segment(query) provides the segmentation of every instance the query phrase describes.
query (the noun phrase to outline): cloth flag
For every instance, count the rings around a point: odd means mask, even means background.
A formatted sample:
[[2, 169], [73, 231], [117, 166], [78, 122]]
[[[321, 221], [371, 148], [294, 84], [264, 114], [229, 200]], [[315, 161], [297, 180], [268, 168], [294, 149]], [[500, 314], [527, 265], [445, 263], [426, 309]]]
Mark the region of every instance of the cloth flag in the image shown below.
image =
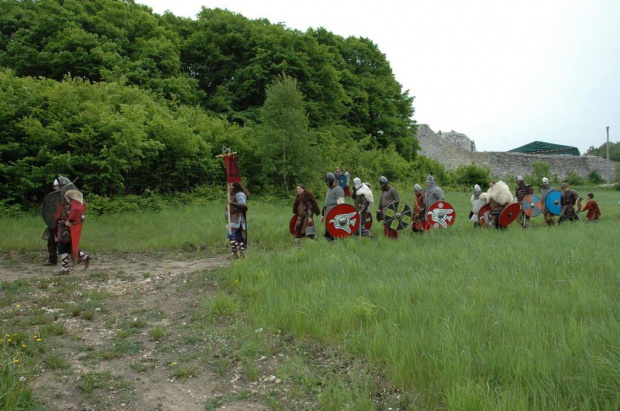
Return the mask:
[[241, 175], [238, 167], [237, 162], [236, 156], [232, 155], [229, 156], [225, 156], [225, 161], [227, 176], [227, 183], [234, 183], [241, 182]]

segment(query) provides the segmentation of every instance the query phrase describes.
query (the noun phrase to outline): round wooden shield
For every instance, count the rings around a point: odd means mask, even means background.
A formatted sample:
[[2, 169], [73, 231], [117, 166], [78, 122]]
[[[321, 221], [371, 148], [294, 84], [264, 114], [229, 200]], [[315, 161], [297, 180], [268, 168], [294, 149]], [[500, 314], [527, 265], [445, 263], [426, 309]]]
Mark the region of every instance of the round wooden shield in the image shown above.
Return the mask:
[[516, 220], [519, 215], [521, 211], [521, 207], [519, 203], [512, 203], [505, 207], [498, 218], [498, 224], [503, 227], [506, 227]]
[[396, 230], [400, 230], [405, 228], [411, 224], [412, 220], [412, 211], [410, 207], [403, 202], [397, 201], [389, 204], [385, 209], [383, 218], [384, 222], [384, 225], [391, 229]]
[[63, 197], [61, 191], [55, 191], [46, 195], [43, 201], [42, 208], [42, 216], [46, 224], [49, 228], [54, 229], [56, 224], [57, 219], [61, 217], [63, 210]]
[[367, 212], [366, 215], [366, 220], [364, 228], [369, 231], [372, 226], [373, 220], [372, 214], [369, 212]]
[[482, 206], [478, 213], [479, 219], [480, 224], [484, 227], [487, 228], [489, 227], [489, 223], [491, 219], [491, 208], [489, 204], [485, 204], [487, 205]]
[[359, 215], [354, 206], [347, 204], [339, 204], [331, 209], [325, 218], [326, 228], [329, 234], [336, 238], [342, 238], [350, 236], [359, 229], [360, 221]]
[[441, 200], [434, 203], [430, 205], [426, 213], [426, 218], [430, 226], [434, 228], [440, 229], [444, 229], [450, 227], [454, 223], [455, 219], [455, 211], [451, 204], [445, 201]]
[[545, 206], [550, 213], [554, 215], [560, 215], [561, 211], [561, 195], [562, 195], [561, 191], [555, 190], [550, 192], [547, 196], [545, 200]]
[[289, 231], [293, 236], [295, 233], [295, 228], [298, 217], [298, 215], [296, 214], [294, 214], [289, 223]]
[[540, 197], [532, 194], [530, 195], [526, 195], [522, 201], [521, 206], [525, 214], [530, 217], [535, 217], [539, 215], [542, 211], [542, 203]]

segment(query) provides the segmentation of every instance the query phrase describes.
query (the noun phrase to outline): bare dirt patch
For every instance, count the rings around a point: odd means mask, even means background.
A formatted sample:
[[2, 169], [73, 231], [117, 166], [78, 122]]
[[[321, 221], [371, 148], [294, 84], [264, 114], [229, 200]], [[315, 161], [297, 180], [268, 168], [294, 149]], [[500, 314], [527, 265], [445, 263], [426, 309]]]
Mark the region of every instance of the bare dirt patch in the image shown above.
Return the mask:
[[[56, 326], [57, 334], [46, 339], [44, 358], [37, 366], [31, 384], [37, 398], [44, 408], [62, 410], [79, 409], [184, 410], [222, 409], [233, 410], [266, 410], [290, 402], [289, 387], [272, 373], [280, 363], [288, 356], [267, 348], [266, 356], [250, 353], [245, 359], [227, 345], [225, 324], [214, 324], [210, 329], [195, 320], [194, 314], [209, 296], [221, 292], [211, 270], [227, 266], [229, 262], [222, 256], [199, 258], [181, 253], [171, 254], [96, 255], [88, 271], [84, 271], [79, 267], [68, 276], [55, 276], [56, 267], [47, 267], [18, 255], [0, 255], [0, 279], [8, 284], [17, 280], [26, 280], [32, 285], [19, 296], [20, 326], [35, 318], [46, 325], [32, 327], [28, 332], [35, 333], [45, 326]], [[233, 338], [233, 343], [241, 346], [244, 342]], [[17, 302], [12, 302], [11, 307], [18, 307]], [[12, 324], [9, 318], [3, 325]]]

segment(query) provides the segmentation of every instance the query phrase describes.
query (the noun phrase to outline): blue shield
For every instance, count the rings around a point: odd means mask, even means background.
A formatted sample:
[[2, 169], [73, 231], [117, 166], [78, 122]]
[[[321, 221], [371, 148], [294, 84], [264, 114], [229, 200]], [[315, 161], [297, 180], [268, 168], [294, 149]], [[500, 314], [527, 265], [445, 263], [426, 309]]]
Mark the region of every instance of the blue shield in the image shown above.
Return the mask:
[[561, 197], [562, 193], [558, 190], [554, 190], [547, 195], [545, 202], [545, 207], [551, 214], [556, 215], [560, 215], [561, 211]]

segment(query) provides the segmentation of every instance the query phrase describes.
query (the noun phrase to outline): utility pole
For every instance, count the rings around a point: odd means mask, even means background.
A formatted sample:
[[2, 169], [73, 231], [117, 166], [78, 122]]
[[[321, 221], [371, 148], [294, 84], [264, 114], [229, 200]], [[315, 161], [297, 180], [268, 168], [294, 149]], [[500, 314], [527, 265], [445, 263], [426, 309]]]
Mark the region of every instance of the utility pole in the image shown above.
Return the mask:
[[607, 141], [607, 185], [611, 184], [610, 183], [610, 158], [609, 139], [609, 126], [606, 127]]

